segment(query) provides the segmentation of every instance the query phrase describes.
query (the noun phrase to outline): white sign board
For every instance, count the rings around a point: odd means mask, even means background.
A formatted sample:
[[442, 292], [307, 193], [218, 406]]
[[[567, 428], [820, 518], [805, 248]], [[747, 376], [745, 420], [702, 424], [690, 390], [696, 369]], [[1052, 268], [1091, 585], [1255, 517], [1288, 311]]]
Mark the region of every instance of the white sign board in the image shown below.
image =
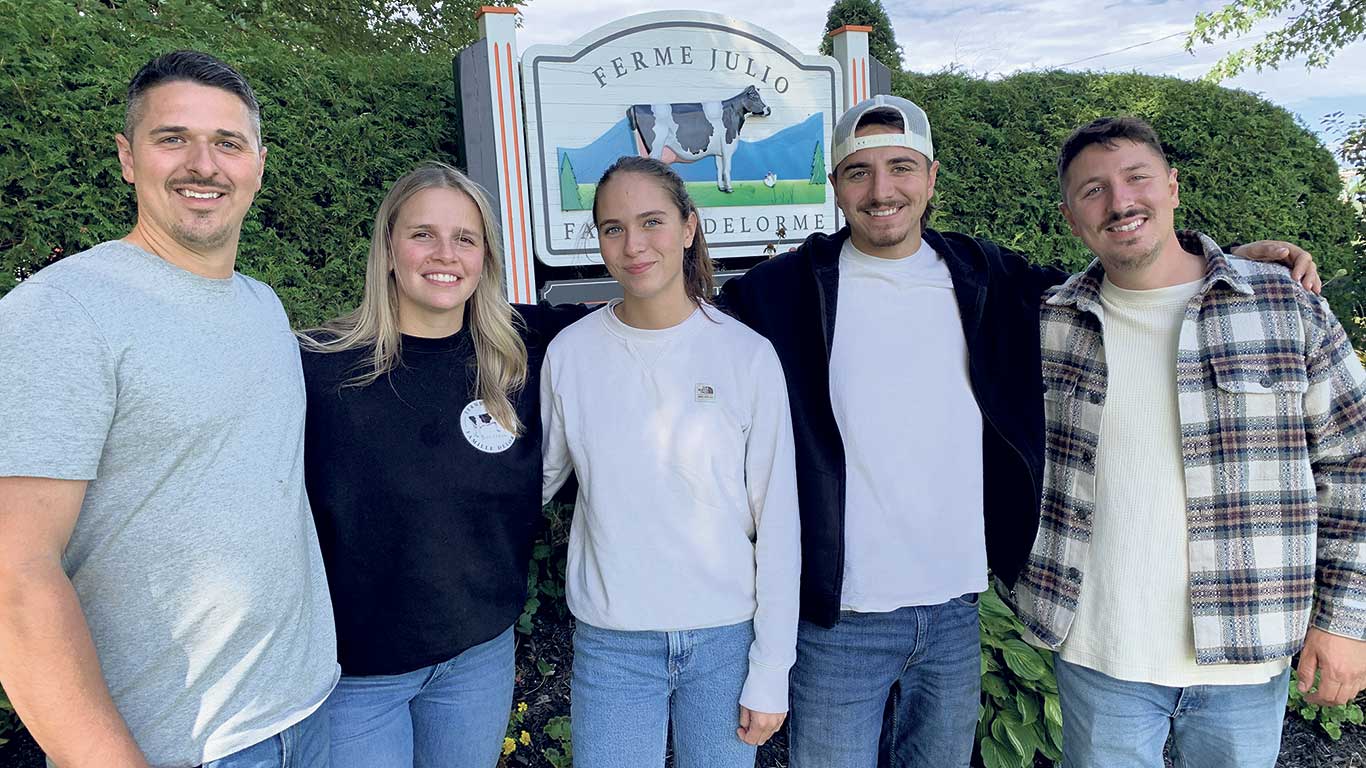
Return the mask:
[[840, 67], [831, 57], [805, 55], [773, 34], [748, 23], [710, 13], [673, 11], [637, 15], [597, 29], [568, 46], [533, 45], [522, 57], [534, 248], [538, 260], [555, 267], [601, 263], [590, 213], [596, 183], [604, 170], [622, 154], [650, 155], [670, 163], [684, 179], [703, 216], [702, 226], [714, 257], [759, 256], [797, 244], [812, 232], [837, 230], [841, 222], [827, 178], [830, 139], [839, 110]]

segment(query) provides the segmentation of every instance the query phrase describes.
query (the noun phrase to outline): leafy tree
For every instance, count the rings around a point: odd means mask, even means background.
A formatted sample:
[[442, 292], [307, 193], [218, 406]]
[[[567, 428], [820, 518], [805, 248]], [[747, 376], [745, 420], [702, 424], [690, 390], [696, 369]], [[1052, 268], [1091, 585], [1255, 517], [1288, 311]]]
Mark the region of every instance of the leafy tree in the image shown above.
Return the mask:
[[1285, 26], [1268, 34], [1262, 41], [1248, 48], [1236, 50], [1223, 57], [1205, 77], [1215, 83], [1251, 68], [1259, 71], [1299, 57], [1305, 57], [1307, 68], [1322, 67], [1343, 47], [1366, 36], [1366, 3], [1359, 0], [1234, 0], [1220, 10], [1197, 15], [1192, 32], [1187, 36], [1186, 49], [1192, 52], [1198, 43], [1211, 44], [1215, 41], [1248, 33], [1257, 22], [1291, 12], [1291, 19]]
[[[828, 13], [825, 29], [826, 34], [847, 25], [865, 25], [874, 28], [869, 35], [870, 54], [883, 64], [894, 71], [901, 70], [901, 48], [896, 41], [892, 25], [881, 0], [836, 0]], [[819, 52], [824, 55], [832, 55], [834, 45], [828, 36], [823, 38]]]
[[[1323, 67], [1344, 47], [1366, 36], [1366, 3], [1361, 0], [1234, 0], [1217, 11], [1197, 15], [1193, 29], [1186, 39], [1186, 50], [1193, 51], [1198, 43], [1210, 44], [1218, 40], [1245, 34], [1258, 22], [1284, 14], [1290, 14], [1290, 22], [1266, 35], [1262, 41], [1250, 47], [1233, 51], [1219, 60], [1204, 77], [1211, 82], [1218, 82], [1250, 69], [1276, 68], [1287, 61], [1303, 57], [1307, 68]], [[1366, 114], [1349, 119], [1336, 112], [1325, 121], [1342, 139], [1338, 152], [1339, 158], [1356, 169], [1358, 185], [1345, 193], [1357, 206], [1356, 245], [1366, 241], [1366, 213], [1362, 212], [1361, 204], [1366, 198], [1360, 187], [1360, 178], [1366, 178]], [[1366, 278], [1349, 270], [1329, 281], [1329, 292], [1336, 304], [1351, 303], [1354, 317], [1349, 327], [1359, 348], [1366, 334]]]

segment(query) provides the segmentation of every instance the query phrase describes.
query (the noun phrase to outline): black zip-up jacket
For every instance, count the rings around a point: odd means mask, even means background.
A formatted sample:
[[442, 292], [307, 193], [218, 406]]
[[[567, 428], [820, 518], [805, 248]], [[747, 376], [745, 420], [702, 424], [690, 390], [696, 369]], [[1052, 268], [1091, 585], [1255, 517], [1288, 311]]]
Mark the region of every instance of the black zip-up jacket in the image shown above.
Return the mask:
[[[1031, 265], [1017, 253], [966, 235], [925, 230], [924, 239], [945, 261], [951, 274], [969, 354], [970, 381], [983, 416], [984, 515], [988, 566], [1007, 585], [1013, 584], [1028, 556], [1037, 531], [1044, 459], [1044, 427], [1039, 338], [1039, 305], [1042, 290], [1067, 278], [1060, 270]], [[839, 255], [850, 230], [846, 227], [833, 235], [813, 234], [795, 251], [772, 258], [724, 284], [720, 301], [727, 310], [770, 340], [782, 361], [788, 388], [795, 439], [802, 542], [801, 617], [828, 628], [838, 622], [844, 569], [845, 473], [844, 446], [830, 401], [829, 362], [838, 304]], [[890, 419], [903, 407], [936, 408], [936, 403], [888, 403]]]

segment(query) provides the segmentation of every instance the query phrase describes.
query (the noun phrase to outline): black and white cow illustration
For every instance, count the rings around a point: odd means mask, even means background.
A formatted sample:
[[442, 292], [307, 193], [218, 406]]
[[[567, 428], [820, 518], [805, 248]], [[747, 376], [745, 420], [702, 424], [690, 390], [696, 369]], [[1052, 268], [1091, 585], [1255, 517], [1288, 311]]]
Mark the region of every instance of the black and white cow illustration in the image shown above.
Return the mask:
[[633, 105], [627, 109], [628, 120], [637, 141], [639, 154], [666, 162], [693, 162], [707, 156], [714, 156], [716, 164], [718, 189], [728, 193], [732, 191], [730, 168], [738, 137], [747, 115], [768, 116], [772, 111], [762, 100], [756, 87], [750, 86], [738, 94], [722, 101]]

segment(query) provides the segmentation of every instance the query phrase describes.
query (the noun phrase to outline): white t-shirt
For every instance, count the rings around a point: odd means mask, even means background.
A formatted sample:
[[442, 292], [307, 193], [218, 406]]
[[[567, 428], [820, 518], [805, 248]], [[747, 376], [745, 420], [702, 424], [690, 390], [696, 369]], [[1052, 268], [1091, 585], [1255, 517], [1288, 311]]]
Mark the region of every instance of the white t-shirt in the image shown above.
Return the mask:
[[723, 626], [753, 620], [755, 638], [740, 703], [754, 711], [786, 712], [788, 670], [794, 662], [799, 597], [800, 547], [793, 442], [785, 381], [779, 360], [767, 340], [713, 307], [697, 310], [684, 322], [664, 330], [643, 330], [626, 325], [615, 315], [616, 302], [568, 327], [549, 345], [541, 379], [545, 494], [547, 500], [574, 469], [580, 486], [570, 536], [566, 581], [568, 605], [577, 619], [606, 629], [670, 631]]
[[885, 612], [912, 605], [931, 605], [987, 588], [983, 500], [982, 417], [970, 385], [967, 348], [949, 270], [941, 257], [927, 243], [906, 259], [888, 260], [863, 254], [847, 240], [840, 256], [839, 290], [830, 371], [831, 401], [846, 453], [845, 564], [841, 608], [863, 612]]
[[1077, 612], [1060, 653], [1065, 660], [1123, 680], [1177, 687], [1200, 685], [1264, 683], [1287, 667], [1286, 658], [1262, 664], [1196, 665], [1189, 583], [1189, 540], [1176, 382], [1177, 351], [1185, 304], [1198, 292], [1201, 281], [1140, 292], [1118, 288], [1106, 279], [1100, 288], [1108, 388], [1095, 455], [1097, 500], [1087, 564]]

